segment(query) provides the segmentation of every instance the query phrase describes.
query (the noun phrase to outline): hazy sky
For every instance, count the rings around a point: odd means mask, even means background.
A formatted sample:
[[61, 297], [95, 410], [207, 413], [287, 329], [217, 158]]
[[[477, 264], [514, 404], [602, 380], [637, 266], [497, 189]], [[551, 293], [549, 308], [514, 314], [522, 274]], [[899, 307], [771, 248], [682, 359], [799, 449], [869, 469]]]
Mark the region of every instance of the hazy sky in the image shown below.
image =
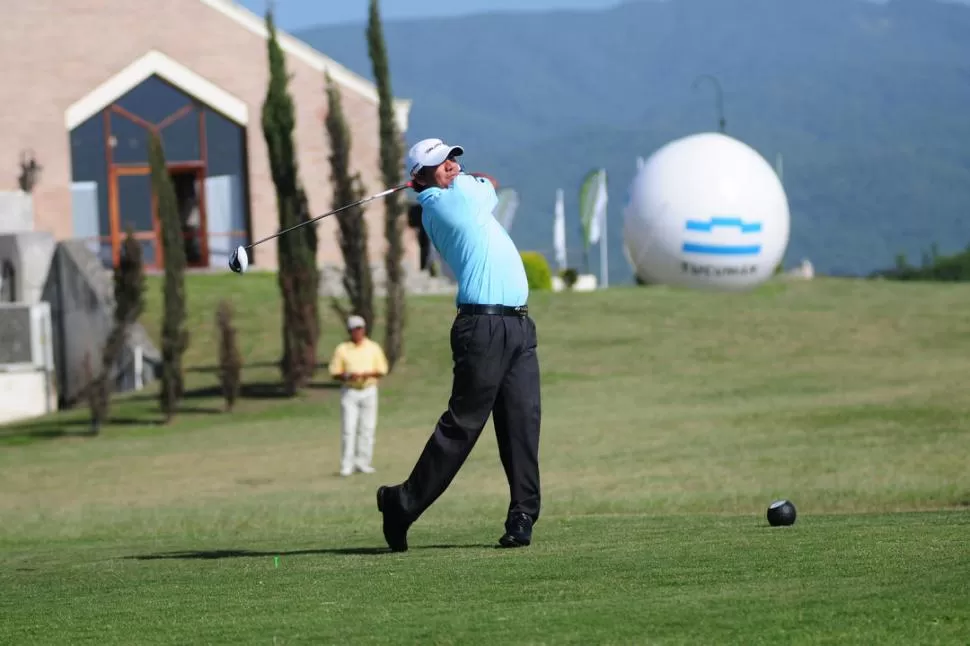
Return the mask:
[[[493, 11], [561, 9], [586, 9], [603, 8], [619, 4], [622, 0], [381, 0], [382, 15], [388, 19], [463, 15]], [[277, 20], [280, 27], [286, 30], [294, 30], [321, 24], [330, 24], [348, 22], [363, 22], [366, 18], [368, 0], [276, 0]], [[235, 0], [261, 15], [265, 13], [267, 0]], [[943, 0], [967, 4], [970, 0]], [[869, 0], [879, 2], [886, 0]]]
[[[438, 16], [452, 16], [493, 11], [524, 10], [605, 8], [619, 4], [620, 0], [381, 0], [382, 15], [387, 19]], [[277, 21], [281, 28], [291, 30], [322, 24], [349, 22], [361, 22], [366, 20], [368, 0], [276, 0]], [[236, 0], [261, 16], [266, 10], [266, 0]]]

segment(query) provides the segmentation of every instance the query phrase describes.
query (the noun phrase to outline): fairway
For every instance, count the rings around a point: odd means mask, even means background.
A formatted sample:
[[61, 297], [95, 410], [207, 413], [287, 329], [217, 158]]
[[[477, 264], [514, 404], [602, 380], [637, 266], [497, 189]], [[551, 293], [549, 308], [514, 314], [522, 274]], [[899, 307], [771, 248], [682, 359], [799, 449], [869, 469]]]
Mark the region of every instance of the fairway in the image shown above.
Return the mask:
[[[382, 386], [373, 475], [339, 478], [339, 393], [326, 379], [325, 362], [344, 331], [324, 301], [319, 373], [313, 388], [293, 401], [279, 392], [280, 307], [274, 274], [245, 275], [193, 275], [186, 282], [191, 331], [185, 407], [171, 426], [161, 426], [155, 387], [115, 400], [111, 423], [99, 437], [87, 437], [84, 409], [0, 429], [0, 641], [4, 644], [635, 644], [966, 644], [970, 630], [970, 325], [968, 286], [832, 279], [772, 283], [743, 295], [629, 287], [579, 294], [534, 294], [529, 304], [538, 327], [543, 389], [541, 459], [543, 507], [531, 547], [496, 550], [509, 498], [490, 423], [451, 488], [412, 529], [408, 554], [387, 553], [374, 500], [377, 485], [403, 481], [447, 402], [451, 376], [448, 333], [454, 311], [451, 297], [410, 298], [404, 362]], [[214, 314], [220, 296], [235, 306], [244, 361], [244, 396], [233, 413], [223, 412], [218, 392]], [[794, 527], [770, 528], [764, 510], [776, 498], [791, 498], [799, 512]], [[156, 340], [160, 329], [160, 280], [152, 279], [145, 325]]]

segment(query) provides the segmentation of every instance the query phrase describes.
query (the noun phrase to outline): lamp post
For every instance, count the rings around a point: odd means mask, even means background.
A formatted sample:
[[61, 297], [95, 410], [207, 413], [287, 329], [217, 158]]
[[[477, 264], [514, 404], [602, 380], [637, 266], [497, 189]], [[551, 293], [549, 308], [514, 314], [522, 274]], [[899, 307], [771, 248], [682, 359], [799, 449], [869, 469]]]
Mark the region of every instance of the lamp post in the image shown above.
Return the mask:
[[696, 89], [702, 81], [709, 80], [714, 86], [716, 94], [716, 101], [719, 118], [720, 132], [725, 133], [726, 122], [724, 117], [723, 92], [720, 84], [717, 78], [708, 74], [703, 74], [696, 78], [691, 88]]

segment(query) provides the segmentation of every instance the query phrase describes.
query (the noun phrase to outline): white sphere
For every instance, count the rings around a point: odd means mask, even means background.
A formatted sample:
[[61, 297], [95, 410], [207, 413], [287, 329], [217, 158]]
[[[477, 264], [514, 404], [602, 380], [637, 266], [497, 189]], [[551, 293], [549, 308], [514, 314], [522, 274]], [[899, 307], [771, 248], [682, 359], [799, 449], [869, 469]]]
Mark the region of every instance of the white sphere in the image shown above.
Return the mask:
[[744, 143], [720, 133], [699, 133], [668, 143], [640, 165], [631, 186], [629, 201], [624, 212], [624, 253], [639, 278], [646, 282], [708, 289], [739, 290], [754, 287], [771, 277], [783, 257], [789, 241], [790, 219], [787, 197], [775, 170], [759, 153]]

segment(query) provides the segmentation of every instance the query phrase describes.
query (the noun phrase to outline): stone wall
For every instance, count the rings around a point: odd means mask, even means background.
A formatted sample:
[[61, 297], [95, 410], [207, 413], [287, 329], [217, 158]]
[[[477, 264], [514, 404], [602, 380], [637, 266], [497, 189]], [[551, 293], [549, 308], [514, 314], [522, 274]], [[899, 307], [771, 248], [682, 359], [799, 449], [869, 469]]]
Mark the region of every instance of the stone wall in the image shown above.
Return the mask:
[[[96, 372], [100, 369], [103, 347], [113, 326], [114, 298], [110, 272], [105, 271], [98, 257], [80, 241], [66, 241], [58, 243], [44, 289], [44, 300], [50, 302], [53, 328], [55, 365], [58, 385], [59, 404], [63, 407], [70, 407], [77, 404], [87, 383], [84, 367], [85, 358], [90, 359], [92, 370]], [[140, 324], [131, 328], [126, 346], [113, 374], [116, 392], [123, 392], [134, 388], [134, 347], [141, 346], [144, 358], [143, 383], [148, 384], [156, 379], [161, 361], [160, 354]]]
[[33, 198], [31, 194], [19, 191], [0, 191], [0, 234], [15, 233], [34, 230]]
[[[0, 269], [6, 264], [10, 273], [4, 272], [0, 277], [4, 281], [10, 280], [13, 284], [5, 286], [0, 292], [13, 295], [13, 301], [31, 304], [40, 302], [46, 277], [48, 272], [55, 245], [53, 236], [46, 232], [22, 231], [24, 232], [0, 234]], [[6, 219], [8, 213], [0, 207], [0, 220]]]

